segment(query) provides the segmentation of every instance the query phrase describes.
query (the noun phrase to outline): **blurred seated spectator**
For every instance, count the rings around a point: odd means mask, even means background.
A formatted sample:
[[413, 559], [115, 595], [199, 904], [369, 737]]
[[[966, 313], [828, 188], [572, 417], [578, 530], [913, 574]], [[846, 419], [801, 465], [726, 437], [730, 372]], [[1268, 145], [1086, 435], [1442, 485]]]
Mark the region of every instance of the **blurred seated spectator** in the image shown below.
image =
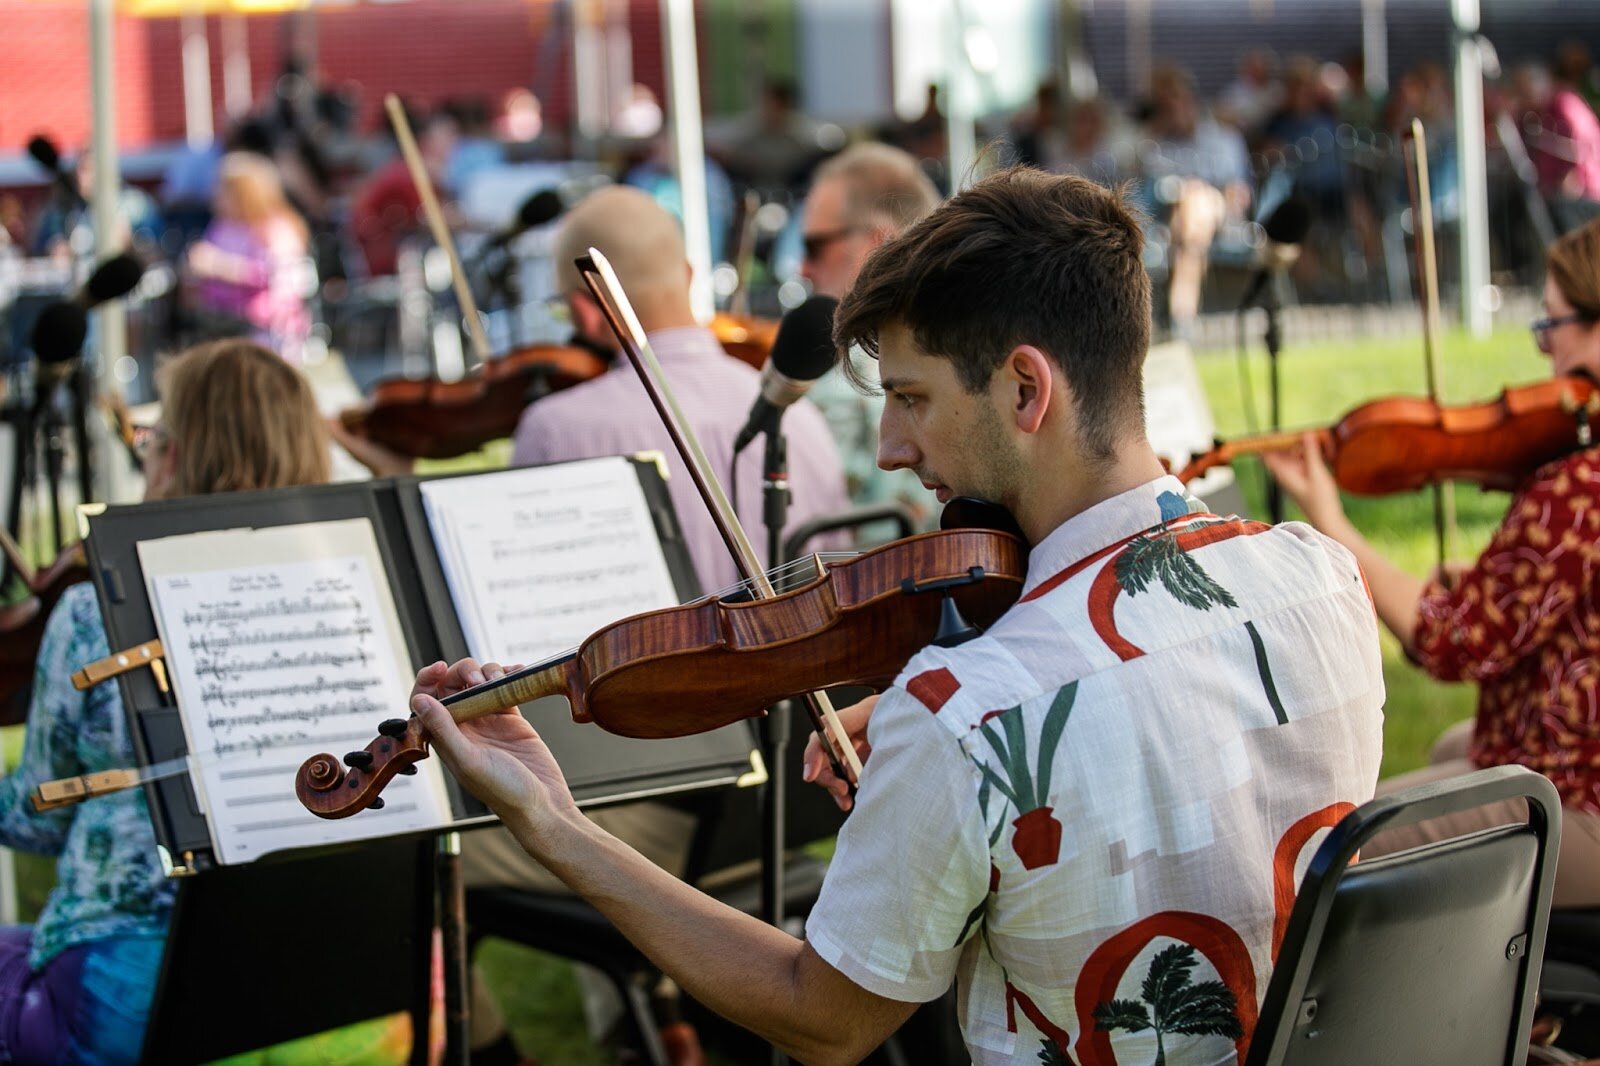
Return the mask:
[[1057, 171], [1065, 137], [1063, 130], [1061, 102], [1057, 83], [1052, 79], [1039, 82], [1032, 103], [1013, 118], [1008, 130], [1008, 137], [1012, 145], [1017, 163], [1046, 170]]
[[305, 298], [312, 283], [307, 225], [286, 200], [278, 173], [272, 161], [251, 153], [235, 152], [222, 157], [212, 220], [201, 239], [190, 248], [186, 261], [194, 309], [200, 313], [237, 319], [251, 337], [298, 365], [311, 324]]
[[501, 144], [493, 137], [486, 102], [479, 97], [445, 103], [443, 109], [456, 121], [459, 131], [459, 138], [446, 164], [443, 185], [460, 195], [477, 174], [500, 165], [504, 162], [505, 154]]
[[[403, 240], [419, 230], [422, 200], [402, 155], [397, 155], [370, 176], [354, 193], [349, 220], [353, 235], [365, 258], [368, 276], [392, 275], [396, 272], [399, 246]], [[443, 181], [458, 138], [457, 125], [453, 119], [441, 113], [426, 119], [416, 131], [418, 147], [425, 168], [443, 204], [449, 190]]]
[[[671, 161], [671, 145], [663, 135], [650, 140], [641, 158], [623, 173], [620, 183], [646, 191], [656, 203], [683, 223], [683, 202], [681, 188]], [[730, 258], [733, 240], [731, 232], [734, 209], [734, 194], [728, 174], [708, 155], [704, 160], [704, 174], [708, 227], [713, 257]]]
[[1284, 89], [1278, 82], [1276, 57], [1270, 48], [1261, 47], [1248, 50], [1239, 57], [1236, 77], [1218, 93], [1215, 103], [1215, 113], [1218, 120], [1234, 127], [1249, 141], [1253, 141], [1269, 118], [1282, 107]]
[[1188, 73], [1168, 64], [1153, 72], [1149, 114], [1140, 167], [1146, 182], [1147, 206], [1158, 215], [1161, 205], [1171, 205], [1166, 221], [1170, 231], [1167, 313], [1171, 330], [1180, 337], [1189, 334], [1198, 311], [1201, 285], [1211, 245], [1225, 220], [1243, 218], [1251, 201], [1250, 171], [1247, 149], [1239, 132], [1200, 112]]
[[1093, 97], [1073, 103], [1068, 113], [1066, 124], [1066, 136], [1049, 168], [1055, 172], [1075, 174], [1108, 186], [1116, 184], [1129, 174], [1136, 150], [1130, 140], [1113, 126], [1118, 117], [1101, 97]]
[[1297, 190], [1312, 201], [1318, 218], [1337, 218], [1343, 215], [1343, 192], [1342, 171], [1335, 144], [1336, 121], [1320, 77], [1320, 64], [1309, 56], [1297, 56], [1290, 60], [1285, 70], [1282, 105], [1265, 124], [1262, 131], [1264, 146], [1277, 148], [1290, 160]]
[[1529, 153], [1535, 167], [1540, 192], [1546, 199], [1557, 227], [1565, 232], [1600, 214], [1600, 119], [1570, 83], [1552, 78], [1542, 65], [1529, 64], [1518, 69], [1515, 80], [1525, 117]]
[[[57, 192], [38, 218], [30, 247], [31, 254], [66, 257], [91, 255], [94, 249], [93, 214], [91, 205], [93, 194], [93, 172], [92, 153], [86, 148], [76, 159], [75, 172], [77, 184], [84, 197], [84, 203], [72, 202]], [[140, 189], [123, 183], [119, 189], [116, 207], [118, 231], [111, 243], [115, 247], [125, 248], [135, 245], [154, 246], [159, 239], [160, 217], [154, 200]]]
[[819, 156], [818, 125], [797, 110], [795, 84], [784, 80], [771, 80], [765, 84], [757, 110], [743, 121], [742, 126], [730, 139], [721, 154], [730, 175], [756, 187], [773, 191], [789, 189]]
[[224, 151], [221, 141], [214, 139], [203, 147], [187, 145], [174, 156], [166, 168], [158, 196], [166, 232], [163, 239], [175, 242], [175, 246], [166, 250], [171, 254], [189, 245], [204, 232], [212, 217], [212, 206]]
[[1556, 79], [1580, 94], [1591, 109], [1600, 109], [1600, 77], [1596, 73], [1589, 46], [1585, 41], [1569, 37], [1558, 45], [1553, 67], [1553, 74]]

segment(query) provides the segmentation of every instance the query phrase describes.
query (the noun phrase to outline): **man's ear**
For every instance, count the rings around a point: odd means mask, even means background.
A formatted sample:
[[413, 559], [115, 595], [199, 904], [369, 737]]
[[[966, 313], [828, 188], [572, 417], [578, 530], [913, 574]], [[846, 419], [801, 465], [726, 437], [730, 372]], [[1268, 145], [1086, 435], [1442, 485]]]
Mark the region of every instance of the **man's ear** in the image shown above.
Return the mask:
[[999, 370], [1011, 394], [1009, 400], [1017, 427], [1025, 433], [1033, 434], [1040, 431], [1055, 393], [1062, 386], [1055, 375], [1053, 361], [1041, 350], [1031, 345], [1018, 345], [1007, 354]]

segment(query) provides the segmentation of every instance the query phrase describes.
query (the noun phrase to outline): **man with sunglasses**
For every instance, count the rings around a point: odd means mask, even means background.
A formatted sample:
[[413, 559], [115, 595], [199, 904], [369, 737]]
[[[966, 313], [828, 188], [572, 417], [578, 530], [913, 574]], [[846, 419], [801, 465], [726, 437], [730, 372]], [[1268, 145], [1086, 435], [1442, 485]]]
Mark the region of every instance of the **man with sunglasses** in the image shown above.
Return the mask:
[[[941, 200], [935, 187], [912, 155], [889, 145], [869, 142], [852, 146], [820, 166], [805, 200], [802, 233], [804, 256], [800, 270], [817, 294], [841, 298], [852, 288], [869, 254], [935, 209]], [[885, 471], [876, 465], [877, 429], [884, 397], [854, 388], [839, 370], [822, 377], [807, 395], [824, 413], [841, 454], [853, 503], [866, 504], [894, 501], [907, 505], [920, 521], [930, 522], [934, 513], [933, 500], [910, 471]], [[849, 355], [857, 370], [870, 379], [876, 365], [854, 349]]]

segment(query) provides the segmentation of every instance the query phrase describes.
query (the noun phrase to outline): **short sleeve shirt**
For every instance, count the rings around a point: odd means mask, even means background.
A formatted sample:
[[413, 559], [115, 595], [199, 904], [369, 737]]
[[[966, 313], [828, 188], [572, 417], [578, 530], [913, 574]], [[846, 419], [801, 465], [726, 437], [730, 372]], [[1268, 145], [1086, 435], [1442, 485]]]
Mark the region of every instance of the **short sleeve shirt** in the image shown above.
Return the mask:
[[890, 999], [924, 1002], [957, 982], [963, 1031], [976, 1062], [1153, 1062], [1159, 1042], [1171, 1062], [1241, 1062], [1300, 875], [1328, 828], [1373, 793], [1380, 756], [1383, 689], [1375, 614], [1360, 572], [1349, 552], [1301, 523], [1271, 526], [1205, 514], [1175, 478], [1161, 478], [1103, 502], [1066, 522], [1033, 548], [1022, 600], [984, 635], [958, 647], [920, 652], [878, 703], [868, 727], [872, 753], [806, 936], [819, 955], [859, 986]]

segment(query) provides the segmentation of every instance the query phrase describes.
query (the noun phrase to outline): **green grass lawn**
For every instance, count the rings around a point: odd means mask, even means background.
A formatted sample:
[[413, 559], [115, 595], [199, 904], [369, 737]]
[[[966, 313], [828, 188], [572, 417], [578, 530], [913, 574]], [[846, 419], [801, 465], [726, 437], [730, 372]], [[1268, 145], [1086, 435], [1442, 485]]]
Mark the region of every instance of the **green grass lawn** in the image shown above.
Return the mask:
[[[1285, 422], [1287, 426], [1326, 426], [1358, 403], [1396, 393], [1421, 394], [1426, 386], [1418, 339], [1301, 345], [1290, 335], [1282, 364]], [[610, 1060], [586, 1038], [576, 983], [568, 963], [492, 938], [484, 943], [477, 957], [518, 1044], [550, 1064], [600, 1064]], [[1469, 686], [1435, 683], [1406, 661], [1393, 640], [1384, 635], [1384, 666], [1388, 692], [1383, 773], [1389, 775], [1424, 764], [1430, 743], [1447, 724], [1471, 715], [1476, 692]], [[1548, 363], [1536, 353], [1525, 330], [1505, 330], [1482, 342], [1451, 334], [1444, 342], [1446, 399], [1458, 403], [1489, 399], [1506, 385], [1532, 381], [1548, 374]], [[1378, 499], [1348, 498], [1351, 519], [1387, 554], [1406, 569], [1421, 574], [1435, 561], [1431, 495], [1425, 492]], [[1201, 356], [1198, 366], [1222, 437], [1238, 436], [1248, 430], [1237, 362], [1231, 354]], [[1462, 527], [1460, 551], [1468, 557], [1482, 548], [1503, 513], [1506, 497], [1463, 487], [1456, 492]], [[25, 919], [36, 911], [53, 878], [53, 864], [21, 856], [19, 879]], [[1265, 515], [1260, 463], [1244, 459], [1237, 469], [1252, 514]], [[450, 463], [426, 465], [428, 470], [464, 470], [504, 464], [504, 447]], [[1266, 366], [1259, 354], [1248, 361], [1257, 411], [1266, 412]], [[21, 731], [6, 731], [7, 765], [14, 765]]]

